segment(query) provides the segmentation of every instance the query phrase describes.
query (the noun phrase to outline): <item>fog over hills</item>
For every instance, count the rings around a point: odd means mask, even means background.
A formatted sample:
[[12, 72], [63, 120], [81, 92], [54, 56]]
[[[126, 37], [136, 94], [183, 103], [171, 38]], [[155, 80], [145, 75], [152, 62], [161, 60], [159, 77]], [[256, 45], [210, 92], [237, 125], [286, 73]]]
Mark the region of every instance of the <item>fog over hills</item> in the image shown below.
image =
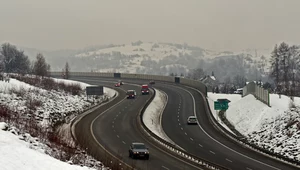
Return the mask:
[[253, 49], [248, 49], [237, 52], [225, 51], [215, 51], [204, 49], [200, 47], [191, 46], [187, 44], [181, 44], [154, 42], [147, 42], [137, 41], [129, 44], [94, 46], [83, 49], [75, 50], [42, 51], [30, 48], [20, 48], [33, 60], [38, 52], [43, 53], [47, 61], [51, 66], [51, 71], [61, 71], [67, 61], [71, 67], [71, 71], [84, 71], [134, 73], [149, 74], [168, 75], [172, 74], [180, 76], [185, 76], [192, 72], [194, 69], [201, 68], [204, 70], [205, 74], [212, 74], [213, 71], [216, 78], [222, 81], [228, 77], [233, 77], [237, 75], [245, 76], [249, 80], [264, 80], [269, 67], [269, 60], [271, 49], [263, 49], [259, 50]]

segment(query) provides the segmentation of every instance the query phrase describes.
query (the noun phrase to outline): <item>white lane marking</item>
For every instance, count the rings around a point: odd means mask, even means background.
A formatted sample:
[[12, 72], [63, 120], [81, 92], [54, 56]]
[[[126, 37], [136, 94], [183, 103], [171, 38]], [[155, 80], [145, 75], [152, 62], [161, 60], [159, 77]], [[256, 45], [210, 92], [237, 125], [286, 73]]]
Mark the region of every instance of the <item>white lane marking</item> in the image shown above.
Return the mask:
[[180, 121], [178, 118], [178, 123]]
[[180, 114], [180, 112], [177, 113]]
[[183, 128], [180, 129], [183, 130]]
[[210, 153], [215, 154], [213, 151], [210, 151]]
[[248, 170], [252, 170], [252, 169], [247, 167], [246, 169]]
[[189, 139], [193, 141], [193, 138], [191, 138]]
[[180, 110], [180, 106], [179, 104], [179, 108]]
[[114, 128], [114, 125], [112, 125], [112, 128]]
[[186, 131], [185, 134], [186, 135], [187, 135]]
[[[260, 161], [245, 155], [227, 146], [214, 138], [207, 133], [198, 122], [198, 125], [200, 128], [206, 135], [217, 143], [230, 150], [233, 152], [251, 160], [259, 163], [266, 166], [270, 167], [274, 169], [280, 170], [282, 170], [266, 163]], [[194, 112], [195, 117], [196, 115], [196, 110], [195, 99], [191, 92], [183, 88], [177, 87], [189, 93], [193, 100]], [[190, 88], [189, 86], [189, 88], [194, 90], [198, 92], [204, 100], [204, 102], [206, 98], [202, 96], [202, 93], [198, 90], [194, 88]]]
[[123, 144], [127, 144], [123, 141], [122, 142]]
[[226, 161], [231, 162], [232, 162], [232, 161], [226, 158]]
[[116, 120], [116, 117], [113, 119]]
[[180, 122], [179, 125], [180, 126], [181, 126]]
[[118, 117], [118, 115], [115, 116]]
[[119, 135], [117, 135], [117, 138], [119, 138]]
[[178, 111], [180, 111], [180, 108], [178, 108]]
[[170, 169], [164, 166], [161, 167], [167, 170], [168, 170]]
[[177, 117], [179, 118], [179, 114]]
[[112, 123], [114, 124], [114, 120]]
[[204, 147], [200, 144], [199, 145], [200, 147]]

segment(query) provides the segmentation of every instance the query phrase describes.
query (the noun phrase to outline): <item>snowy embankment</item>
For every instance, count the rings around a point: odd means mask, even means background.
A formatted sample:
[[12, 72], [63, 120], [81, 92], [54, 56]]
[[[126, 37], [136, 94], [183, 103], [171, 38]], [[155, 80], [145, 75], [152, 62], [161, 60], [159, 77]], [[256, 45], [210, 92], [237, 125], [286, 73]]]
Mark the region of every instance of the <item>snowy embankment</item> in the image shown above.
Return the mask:
[[[20, 169], [88, 169], [85, 165], [97, 169], [105, 169], [102, 163], [95, 160], [75, 146], [75, 155], [70, 154], [66, 150], [61, 151], [62, 146], [57, 146], [50, 141], [59, 137], [55, 135], [53, 137], [48, 131], [53, 128], [53, 123], [62, 120], [68, 122], [73, 117], [81, 113], [93, 105], [99, 103], [115, 95], [116, 91], [108, 88], [104, 88], [104, 94], [102, 97], [95, 99], [96, 103], [86, 100], [86, 96], [83, 92], [78, 95], [73, 95], [62, 90], [46, 90], [11, 78], [9, 82], [0, 81], [0, 120], [8, 122], [9, 124], [1, 122], [1, 126], [0, 135], [0, 154], [1, 156], [0, 163], [5, 170]], [[83, 89], [90, 85], [84, 83], [68, 80], [55, 79], [56, 82], [62, 82], [66, 85], [70, 85], [79, 86]], [[67, 161], [67, 163], [54, 158], [56, 158]], [[31, 133], [38, 137], [32, 137]], [[70, 164], [78, 164], [81, 166], [72, 165]]]
[[[270, 98], [271, 108], [258, 100], [252, 95], [248, 95], [242, 98], [236, 98], [229, 94], [217, 94], [209, 93], [208, 97], [211, 101], [215, 101], [219, 98], [226, 98], [232, 101], [229, 105], [228, 109], [226, 112], [226, 116], [228, 120], [235, 128], [237, 130], [248, 138], [248, 140], [263, 148], [295, 160], [300, 161], [300, 108], [300, 97], [295, 97], [293, 102], [289, 97], [282, 95], [280, 99], [278, 94], [270, 94]], [[211, 102], [209, 103], [213, 113], [215, 114], [213, 108], [215, 103]], [[222, 122], [221, 124], [225, 126]]]
[[60, 161], [46, 154], [40, 149], [32, 149], [32, 143], [37, 144], [32, 141], [30, 143], [20, 139], [20, 137], [10, 132], [2, 130], [8, 125], [4, 122], [0, 122], [0, 153], [1, 157], [0, 161], [1, 169], [6, 170], [16, 170], [14, 169], [31, 170], [35, 169], [42, 170], [47, 170], [51, 169], [56, 170], [56, 169], [71, 170], [86, 170], [91, 168], [86, 167], [82, 167], [77, 165], [71, 165], [65, 162]]
[[144, 113], [143, 117], [143, 121], [148, 129], [149, 129], [155, 134], [161, 138], [173, 144], [175, 144], [165, 133], [163, 130], [161, 122], [163, 112], [168, 100], [168, 96], [163, 92], [157, 89], [155, 89], [156, 93], [156, 95], [153, 100], [147, 108]]

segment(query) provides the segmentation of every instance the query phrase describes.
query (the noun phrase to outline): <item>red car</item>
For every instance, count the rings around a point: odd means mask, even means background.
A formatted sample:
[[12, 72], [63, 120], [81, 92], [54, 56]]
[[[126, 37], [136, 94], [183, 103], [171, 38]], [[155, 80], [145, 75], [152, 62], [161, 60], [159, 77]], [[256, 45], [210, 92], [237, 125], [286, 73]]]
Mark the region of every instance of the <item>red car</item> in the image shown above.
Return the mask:
[[116, 83], [115, 86], [116, 87], [120, 87], [120, 83]]

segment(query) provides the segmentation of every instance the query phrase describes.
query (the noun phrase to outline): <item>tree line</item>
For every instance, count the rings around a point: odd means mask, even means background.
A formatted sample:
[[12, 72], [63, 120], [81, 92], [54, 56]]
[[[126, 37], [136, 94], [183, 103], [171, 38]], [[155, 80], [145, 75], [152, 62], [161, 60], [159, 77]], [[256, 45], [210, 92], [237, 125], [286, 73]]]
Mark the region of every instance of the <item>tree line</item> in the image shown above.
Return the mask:
[[[50, 72], [51, 68], [50, 64], [47, 63], [45, 58], [42, 53], [37, 53], [35, 61], [31, 62], [28, 57], [29, 56], [25, 55], [24, 51], [17, 49], [17, 47], [9, 43], [5, 43], [1, 45], [0, 52], [0, 73], [15, 73], [24, 75], [27, 74], [31, 74], [43, 77], [47, 77], [50, 76]], [[65, 78], [69, 78], [69, 74], [70, 68], [67, 62], [64, 70], [63, 68], [63, 74]]]
[[300, 50], [299, 46], [293, 45], [291, 46], [284, 42], [282, 42], [282, 43], [278, 45], [276, 44], [271, 54], [271, 58], [270, 62], [271, 64], [270, 75], [274, 80], [275, 88], [275, 92], [281, 94], [292, 96], [299, 96], [300, 84], [300, 78], [299, 74], [300, 68]]

